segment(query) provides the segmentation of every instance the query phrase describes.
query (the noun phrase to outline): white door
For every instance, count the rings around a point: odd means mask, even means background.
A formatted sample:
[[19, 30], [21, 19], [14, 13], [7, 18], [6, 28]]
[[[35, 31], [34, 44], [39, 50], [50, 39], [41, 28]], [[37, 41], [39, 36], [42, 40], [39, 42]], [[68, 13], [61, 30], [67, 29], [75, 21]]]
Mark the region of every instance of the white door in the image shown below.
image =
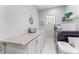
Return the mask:
[[47, 16], [46, 19], [47, 20], [46, 23], [46, 31], [47, 29], [46, 33], [46, 37], [49, 37], [50, 38], [54, 36], [54, 28], [55, 20], [55, 16]]

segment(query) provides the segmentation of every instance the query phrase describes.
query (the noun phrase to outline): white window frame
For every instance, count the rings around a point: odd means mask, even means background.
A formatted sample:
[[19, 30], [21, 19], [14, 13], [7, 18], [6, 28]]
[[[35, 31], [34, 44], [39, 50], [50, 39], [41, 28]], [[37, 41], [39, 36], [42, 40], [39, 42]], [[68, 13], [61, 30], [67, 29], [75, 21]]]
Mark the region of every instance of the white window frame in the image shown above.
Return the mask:
[[46, 23], [48, 25], [54, 25], [56, 21], [55, 20], [55, 16], [47, 16]]

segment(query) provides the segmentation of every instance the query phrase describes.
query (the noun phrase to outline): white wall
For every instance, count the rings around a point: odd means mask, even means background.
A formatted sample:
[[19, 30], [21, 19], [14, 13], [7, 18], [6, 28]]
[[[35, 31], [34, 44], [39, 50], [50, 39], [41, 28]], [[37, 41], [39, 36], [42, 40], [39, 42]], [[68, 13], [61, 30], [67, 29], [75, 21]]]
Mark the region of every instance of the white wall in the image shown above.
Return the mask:
[[17, 6], [19, 5], [15, 6], [17, 5], [11, 6], [13, 5], [9, 6], [11, 5], [7, 6], [9, 5], [4, 6], [6, 5], [2, 6], [4, 5], [0, 6], [0, 39], [2, 39], [14, 36], [19, 35], [20, 35], [26, 32], [27, 33], [28, 28], [31, 27], [31, 25], [29, 23], [29, 18], [30, 14], [32, 17], [33, 15], [34, 23], [32, 26], [38, 28], [38, 13], [37, 9], [36, 9], [32, 6], [20, 6], [22, 5]]
[[46, 23], [46, 16], [54, 16], [52, 15], [56, 16], [56, 23], [59, 24], [62, 22], [62, 18], [66, 7], [64, 6], [65, 7], [60, 7], [54, 8], [43, 10], [40, 11], [40, 21], [44, 21], [45, 25]]
[[67, 5], [66, 10], [67, 11], [73, 12], [75, 14], [79, 14], [79, 5]]
[[79, 5], [68, 5], [66, 9], [66, 11], [71, 12], [73, 12], [73, 14], [78, 16], [77, 18], [72, 18], [74, 19], [70, 22], [68, 23], [77, 23], [77, 30], [79, 31]]
[[[47, 28], [46, 21], [46, 16], [54, 16], [52, 15], [56, 16], [56, 24], [61, 24], [62, 20], [62, 18], [66, 9], [65, 8], [67, 7], [63, 6], [61, 7], [60, 7], [48, 9], [41, 10], [39, 14], [40, 16], [39, 20], [40, 19], [39, 21], [41, 25], [41, 21], [42, 22], [44, 22], [44, 24]], [[48, 30], [47, 35], [48, 37], [52, 37], [54, 32], [53, 33], [54, 29], [53, 31], [54, 28], [52, 26], [50, 30], [49, 28], [49, 32]], [[42, 26], [39, 27], [41, 28]]]

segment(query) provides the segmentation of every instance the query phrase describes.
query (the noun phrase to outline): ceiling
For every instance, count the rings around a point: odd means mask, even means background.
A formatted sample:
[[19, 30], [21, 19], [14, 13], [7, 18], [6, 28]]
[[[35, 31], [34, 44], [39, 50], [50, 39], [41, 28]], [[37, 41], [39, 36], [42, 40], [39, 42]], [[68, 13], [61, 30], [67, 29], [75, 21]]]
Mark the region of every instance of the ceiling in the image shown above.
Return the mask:
[[35, 5], [35, 7], [39, 10], [48, 9], [49, 8], [53, 8], [63, 6], [65, 5]]

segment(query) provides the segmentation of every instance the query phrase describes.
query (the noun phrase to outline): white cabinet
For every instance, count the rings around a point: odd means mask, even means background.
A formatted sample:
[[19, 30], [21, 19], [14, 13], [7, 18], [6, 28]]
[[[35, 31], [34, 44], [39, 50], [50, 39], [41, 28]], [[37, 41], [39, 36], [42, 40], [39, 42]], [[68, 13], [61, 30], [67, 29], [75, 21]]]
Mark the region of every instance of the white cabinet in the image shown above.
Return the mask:
[[43, 32], [41, 36], [42, 36], [41, 45], [41, 50], [40, 53], [42, 51], [45, 41], [46, 37], [45, 39], [45, 33]]
[[40, 35], [36, 38], [37, 42], [37, 53], [40, 53], [42, 44], [41, 45], [42, 41], [42, 36]]
[[5, 45], [2, 43], [0, 43], [0, 54], [4, 54], [5, 52]]
[[28, 51], [27, 48], [28, 50], [27, 45], [21, 46], [23, 45], [12, 44], [8, 44], [7, 42], [6, 47], [6, 54], [27, 54]]
[[41, 51], [45, 41], [45, 33], [42, 33], [37, 36], [31, 41], [27, 44], [25, 45], [20, 45], [8, 43], [6, 43], [6, 53], [9, 54], [34, 54], [41, 53]]
[[41, 53], [45, 40], [45, 33], [43, 33], [36, 38], [37, 42], [37, 53]]
[[37, 46], [36, 42], [37, 44], [36, 39], [35, 39], [28, 44], [28, 54], [36, 54], [37, 52]]
[[43, 34], [38, 35], [35, 39], [28, 44], [28, 54], [37, 54], [41, 53], [41, 51], [43, 47], [45, 40], [45, 33], [41, 33]]

